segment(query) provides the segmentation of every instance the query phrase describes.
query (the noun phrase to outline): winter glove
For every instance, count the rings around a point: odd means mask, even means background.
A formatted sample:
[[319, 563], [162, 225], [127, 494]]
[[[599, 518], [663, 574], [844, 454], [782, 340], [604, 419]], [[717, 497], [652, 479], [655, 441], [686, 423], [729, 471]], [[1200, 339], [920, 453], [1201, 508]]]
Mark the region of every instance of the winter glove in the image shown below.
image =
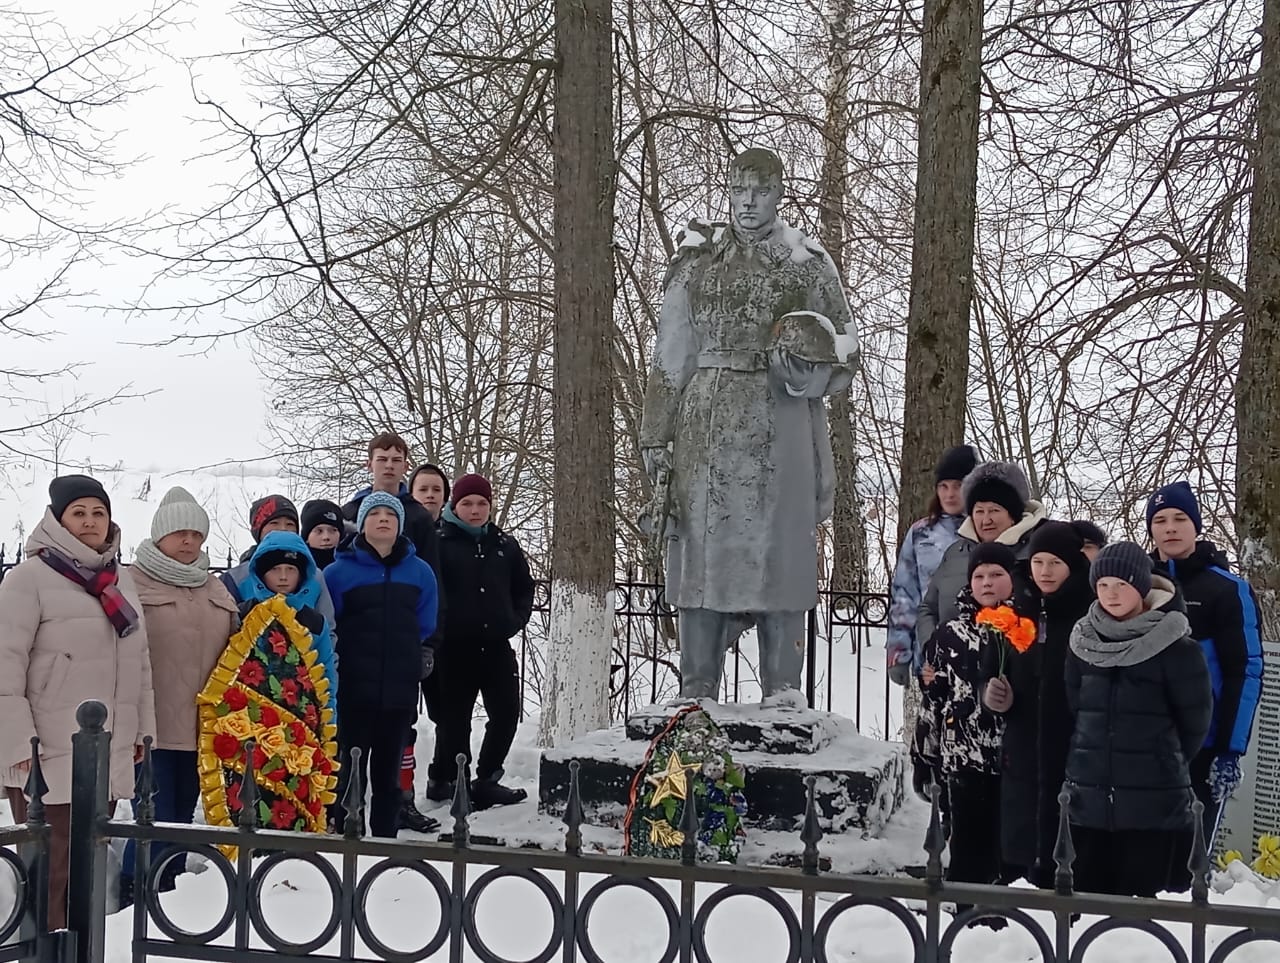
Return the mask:
[[309, 606], [305, 606], [296, 612], [297, 621], [302, 625], [314, 636], [323, 633], [325, 626], [324, 617], [315, 609]]
[[1013, 691], [1008, 681], [1003, 677], [998, 677], [990, 680], [984, 690], [982, 703], [993, 712], [1002, 713], [1008, 712], [1013, 703]]
[[435, 662], [434, 651], [431, 647], [423, 646], [421, 656], [421, 679], [425, 679], [429, 677], [433, 671]]
[[1209, 780], [1213, 800], [1219, 803], [1231, 797], [1239, 785], [1242, 779], [1242, 774], [1239, 762], [1239, 755], [1234, 753], [1224, 753], [1215, 757], [1211, 767]]
[[888, 678], [895, 684], [899, 686], [905, 686], [909, 683], [911, 675], [911, 663], [908, 661], [895, 664], [888, 667]]

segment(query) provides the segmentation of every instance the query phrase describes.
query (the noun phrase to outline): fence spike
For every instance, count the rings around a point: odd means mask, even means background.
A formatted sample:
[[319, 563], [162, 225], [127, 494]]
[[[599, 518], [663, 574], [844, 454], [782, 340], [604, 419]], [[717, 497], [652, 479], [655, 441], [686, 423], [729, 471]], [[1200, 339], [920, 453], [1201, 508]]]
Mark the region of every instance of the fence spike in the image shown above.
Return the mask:
[[1056, 865], [1055, 878], [1055, 890], [1059, 895], [1070, 896], [1074, 891], [1074, 882], [1073, 865], [1077, 855], [1070, 828], [1069, 813], [1070, 793], [1063, 787], [1057, 798], [1059, 805], [1059, 825], [1053, 856]]
[[28, 808], [27, 821], [29, 825], [36, 825], [43, 824], [45, 820], [45, 807], [44, 798], [48, 791], [47, 783], [43, 775], [39, 748], [40, 744], [38, 736], [32, 736], [30, 740], [31, 748], [31, 761], [25, 788], [25, 792], [30, 801]]
[[357, 746], [351, 748], [346, 762], [347, 770], [347, 785], [341, 801], [345, 814], [343, 833], [347, 839], [359, 839], [363, 832], [363, 815], [365, 792], [362, 782], [360, 764], [363, 753], [362, 749]]
[[946, 847], [946, 840], [943, 832], [940, 808], [941, 789], [936, 783], [930, 786], [931, 806], [931, 813], [924, 843], [924, 848], [928, 856], [926, 864], [925, 879], [932, 889], [940, 887], [943, 878], [942, 855]]
[[823, 837], [816, 802], [816, 776], [810, 775], [804, 779], [807, 790], [807, 799], [801, 837], [804, 847], [802, 857], [802, 871], [809, 875], [817, 875], [819, 871], [819, 854], [818, 845]]
[[581, 855], [582, 839], [581, 829], [584, 819], [579, 783], [580, 763], [577, 759], [569, 763], [570, 783], [564, 818], [567, 829], [565, 839], [565, 852], [570, 855]]
[[143, 738], [143, 753], [135, 783], [135, 797], [138, 801], [134, 821], [140, 825], [149, 826], [154, 824], [155, 816], [155, 798], [156, 792], [152, 754], [153, 738], [149, 734]]
[[466, 849], [470, 843], [469, 818], [471, 811], [468, 777], [467, 759], [465, 753], [458, 753], [455, 758], [456, 766], [455, 794], [450, 809], [450, 814], [454, 821], [452, 836], [454, 849]]
[[1209, 877], [1211, 866], [1204, 829], [1204, 804], [1197, 798], [1192, 805], [1193, 824], [1193, 843], [1188, 865], [1191, 875], [1191, 892], [1193, 904], [1202, 906], [1207, 905], [1209, 898]]
[[685, 800], [680, 822], [680, 829], [683, 835], [681, 847], [681, 860], [684, 866], [692, 866], [696, 864], [698, 835], [700, 826], [697, 810], [694, 777], [691, 769], [684, 772], [685, 786]]
[[250, 739], [245, 742], [246, 760], [241, 785], [240, 796], [241, 808], [238, 823], [239, 828], [250, 832], [258, 828], [258, 791], [254, 767], [256, 746], [255, 740]]

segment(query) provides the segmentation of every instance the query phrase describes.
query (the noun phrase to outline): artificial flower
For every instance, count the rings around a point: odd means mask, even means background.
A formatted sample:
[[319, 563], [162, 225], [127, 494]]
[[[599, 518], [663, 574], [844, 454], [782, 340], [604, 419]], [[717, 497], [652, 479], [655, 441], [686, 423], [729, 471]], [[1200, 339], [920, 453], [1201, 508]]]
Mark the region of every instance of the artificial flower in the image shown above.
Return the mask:
[[293, 720], [289, 725], [288, 729], [291, 740], [295, 745], [302, 746], [307, 740], [308, 733], [305, 725], [297, 720]]
[[256, 728], [244, 709], [227, 714], [219, 718], [214, 724], [215, 733], [224, 733], [233, 737], [242, 742], [252, 737]]
[[261, 707], [260, 724], [265, 729], [272, 729], [281, 725], [281, 719], [276, 709], [268, 704]]
[[1218, 860], [1219, 869], [1225, 869], [1235, 862], [1243, 862], [1243, 857], [1242, 853], [1236, 850], [1228, 850], [1221, 855]]
[[285, 750], [282, 757], [289, 772], [298, 775], [307, 775], [313, 770], [312, 752], [305, 746], [288, 745]]
[[287, 801], [282, 799], [273, 803], [271, 807], [271, 825], [280, 829], [290, 829], [298, 816], [296, 807]]
[[229, 810], [236, 811], [243, 808], [240, 796], [242, 785], [240, 782], [232, 782], [227, 785], [226, 792], [226, 796], [227, 806]]
[[266, 670], [262, 663], [255, 659], [247, 659], [242, 664], [239, 671], [240, 680], [248, 686], [255, 687], [264, 682], [266, 678]]
[[260, 734], [259, 745], [271, 756], [283, 756], [290, 749], [283, 728], [278, 727], [266, 730]]
[[224, 691], [222, 699], [233, 711], [239, 711], [245, 709], [248, 704], [248, 697], [243, 691], [235, 687], [230, 687]]
[[219, 759], [226, 761], [236, 758], [241, 753], [241, 741], [232, 735], [225, 733], [216, 733], [213, 738], [213, 750]]
[[308, 703], [303, 711], [303, 720], [307, 726], [314, 730], [318, 728], [319, 724], [319, 713], [317, 707], [312, 703]]
[[1264, 876], [1273, 879], [1280, 878], [1280, 836], [1268, 835], [1262, 835], [1258, 841], [1259, 855], [1252, 865], [1253, 870]]
[[285, 679], [282, 683], [282, 698], [286, 705], [293, 706], [298, 705], [299, 699], [299, 689], [296, 681], [292, 679]]
[[1010, 646], [1019, 653], [1027, 652], [1035, 641], [1037, 632], [1035, 622], [1029, 618], [1021, 617], [1007, 604], [996, 607], [987, 607], [980, 610], [975, 618], [977, 624], [990, 626], [1000, 633], [1004, 641], [999, 647], [999, 675], [1003, 677], [1007, 651]]
[[290, 646], [287, 638], [280, 631], [272, 631], [268, 637], [268, 641], [272, 650], [275, 655], [283, 657], [287, 652]]

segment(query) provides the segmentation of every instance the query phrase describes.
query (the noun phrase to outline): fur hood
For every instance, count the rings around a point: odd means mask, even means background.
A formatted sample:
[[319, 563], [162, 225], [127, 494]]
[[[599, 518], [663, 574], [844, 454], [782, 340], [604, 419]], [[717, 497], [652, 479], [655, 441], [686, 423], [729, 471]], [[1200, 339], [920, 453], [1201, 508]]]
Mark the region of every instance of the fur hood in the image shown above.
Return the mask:
[[[1026, 510], [1022, 518], [1012, 526], [997, 536], [996, 541], [1011, 547], [1018, 546], [1030, 537], [1030, 533], [1039, 525], [1048, 519], [1047, 511], [1039, 501], [1029, 500], [1026, 504]], [[978, 542], [975, 528], [971, 518], [966, 518], [959, 530], [959, 536], [973, 542]]]
[[1007, 485], [1017, 493], [1022, 502], [1027, 503], [1029, 509], [1031, 501], [1029, 483], [1023, 471], [1015, 463], [990, 461], [977, 465], [963, 480], [961, 486], [962, 497], [967, 505], [971, 494], [978, 485], [985, 482], [997, 482]]

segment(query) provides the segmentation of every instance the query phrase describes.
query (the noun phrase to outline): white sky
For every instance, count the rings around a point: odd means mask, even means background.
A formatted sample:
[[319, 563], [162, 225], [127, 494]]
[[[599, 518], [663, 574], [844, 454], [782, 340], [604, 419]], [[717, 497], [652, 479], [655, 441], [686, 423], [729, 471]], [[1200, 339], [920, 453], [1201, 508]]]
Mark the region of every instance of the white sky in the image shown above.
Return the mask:
[[[77, 303], [59, 303], [43, 318], [25, 317], [25, 326], [57, 333], [42, 343], [0, 335], [3, 365], [34, 369], [76, 361], [86, 363], [76, 385], [70, 379], [25, 385], [30, 390], [8, 407], [0, 406], [0, 428], [22, 423], [80, 392], [106, 396], [127, 383], [148, 396], [85, 416], [82, 427], [94, 436], [74, 439], [69, 445], [72, 462], [124, 466], [129, 473], [157, 474], [152, 483], [163, 492], [164, 476], [219, 462], [252, 460], [270, 454], [265, 428], [266, 394], [246, 340], [165, 347], [138, 347], [175, 333], [173, 319], [104, 310], [96, 305], [126, 305], [138, 299], [154, 270], [128, 262], [79, 265], [69, 284], [88, 295]], [[118, 158], [141, 158], [121, 179], [90, 185], [78, 216], [87, 223], [169, 207], [191, 212], [224, 196], [218, 185], [239, 177], [228, 161], [198, 161], [210, 131], [198, 121], [209, 116], [192, 98], [192, 85], [238, 107], [249, 102], [232, 65], [191, 59], [240, 48], [243, 32], [230, 16], [231, 0], [194, 0], [173, 15], [184, 22], [162, 32], [163, 49], [139, 63], [148, 90], [131, 98], [124, 107], [98, 116], [99, 127], [118, 136], [115, 153]], [[34, 462], [9, 468], [0, 483], [0, 542], [6, 541], [19, 514], [30, 528], [53, 472], [50, 465]], [[37, 9], [57, 15], [73, 36], [138, 14], [148, 9], [141, 0], [46, 0]], [[230, 317], [212, 311], [198, 321], [198, 330], [215, 331], [252, 318], [251, 308], [233, 308]], [[209, 296], [213, 281], [187, 279], [164, 294], [195, 300]], [[0, 278], [0, 304], [17, 294], [16, 286]], [[26, 448], [41, 447], [39, 439], [20, 439]], [[274, 468], [268, 463], [249, 467], [254, 474]], [[0, 68], [0, 84], [9, 82]]]

